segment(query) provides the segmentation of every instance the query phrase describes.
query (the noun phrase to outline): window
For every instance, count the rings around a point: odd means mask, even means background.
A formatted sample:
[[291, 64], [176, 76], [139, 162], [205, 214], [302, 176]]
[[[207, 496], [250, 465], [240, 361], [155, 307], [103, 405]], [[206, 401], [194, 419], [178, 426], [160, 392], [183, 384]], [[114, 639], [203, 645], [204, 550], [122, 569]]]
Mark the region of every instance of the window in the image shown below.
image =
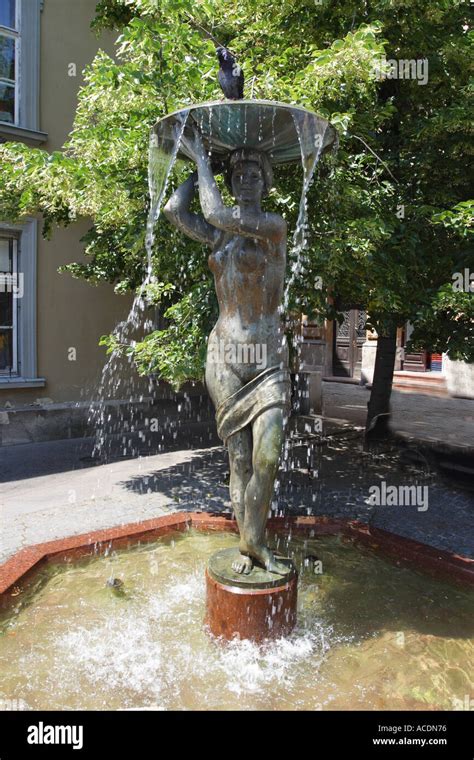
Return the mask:
[[18, 365], [17, 354], [17, 342], [18, 338], [17, 327], [17, 297], [20, 291], [17, 287], [18, 279], [18, 240], [14, 237], [0, 237], [0, 374], [17, 374]]
[[28, 139], [39, 145], [47, 136], [39, 131], [39, 84], [41, 0], [0, 0], [0, 137], [7, 139]]
[[0, 0], [0, 121], [13, 124], [18, 122], [19, 101], [18, 92], [19, 54], [20, 40], [16, 0]]
[[36, 352], [36, 271], [37, 249], [37, 221], [32, 219], [18, 225], [0, 224], [0, 390], [5, 387], [40, 387], [45, 385], [45, 379], [37, 377]]
[[16, 10], [16, 0], [2, 0], [0, 3], [0, 25], [7, 28], [15, 28]]

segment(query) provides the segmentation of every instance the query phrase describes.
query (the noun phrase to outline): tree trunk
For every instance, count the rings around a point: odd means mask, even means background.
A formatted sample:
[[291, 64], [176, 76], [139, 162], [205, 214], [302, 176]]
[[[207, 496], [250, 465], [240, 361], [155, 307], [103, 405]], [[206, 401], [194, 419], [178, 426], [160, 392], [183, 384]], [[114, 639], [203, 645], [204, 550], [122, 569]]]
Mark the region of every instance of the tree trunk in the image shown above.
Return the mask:
[[387, 336], [378, 336], [374, 375], [368, 409], [365, 437], [382, 437], [388, 433], [388, 423], [390, 411], [390, 401], [393, 379], [396, 350], [396, 328]]

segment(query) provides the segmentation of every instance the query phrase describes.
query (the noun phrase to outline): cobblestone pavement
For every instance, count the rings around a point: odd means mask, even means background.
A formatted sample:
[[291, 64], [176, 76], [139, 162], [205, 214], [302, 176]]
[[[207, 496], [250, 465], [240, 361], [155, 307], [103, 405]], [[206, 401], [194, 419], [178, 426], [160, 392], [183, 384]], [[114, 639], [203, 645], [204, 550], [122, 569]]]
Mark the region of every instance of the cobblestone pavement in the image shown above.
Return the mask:
[[[227, 455], [211, 431], [202, 432], [168, 444], [165, 451], [130, 459], [116, 458], [104, 465], [91, 460], [92, 441], [76, 439], [5, 447], [1, 450], [0, 514], [1, 518], [0, 563], [22, 547], [62, 537], [152, 518], [177, 510], [221, 511], [230, 510]], [[474, 558], [474, 494], [455, 480], [447, 480], [435, 471], [416, 447], [392, 446], [371, 454], [363, 450], [360, 431], [334, 426], [323, 435], [291, 437], [277, 484], [273, 508], [276, 512], [321, 515], [359, 519], [426, 543]], [[426, 489], [423, 504], [405, 506], [379, 506], [369, 503], [370, 488], [386, 486], [415, 486]]]
[[[391, 431], [405, 438], [445, 446], [474, 449], [474, 400], [465, 398], [444, 398], [418, 393], [410, 393], [393, 390], [391, 397], [391, 416], [390, 427]], [[367, 406], [371, 392], [364, 386], [349, 383], [323, 382], [323, 413], [325, 417], [344, 419], [361, 426], [365, 425]]]

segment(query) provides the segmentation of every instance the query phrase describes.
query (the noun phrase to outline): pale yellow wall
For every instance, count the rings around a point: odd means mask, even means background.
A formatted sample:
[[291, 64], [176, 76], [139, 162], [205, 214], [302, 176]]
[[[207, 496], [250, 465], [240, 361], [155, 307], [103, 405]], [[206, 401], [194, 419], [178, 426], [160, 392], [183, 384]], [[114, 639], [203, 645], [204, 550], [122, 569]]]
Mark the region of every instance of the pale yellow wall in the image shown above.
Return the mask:
[[[38, 310], [38, 375], [47, 379], [45, 388], [9, 390], [0, 389], [0, 407], [7, 401], [17, 404], [28, 404], [43, 396], [56, 402], [73, 401], [94, 396], [95, 380], [103, 364], [105, 350], [97, 346], [99, 336], [110, 332], [117, 322], [127, 314], [131, 298], [115, 295], [111, 286], [93, 287], [66, 274], [59, 274], [57, 270], [62, 264], [83, 259], [80, 239], [90, 225], [85, 222], [55, 232], [51, 241], [45, 241], [39, 235], [37, 300]], [[40, 129], [49, 134], [48, 142], [41, 146], [50, 151], [61, 148], [72, 126], [76, 106], [77, 92], [82, 83], [81, 71], [93, 58], [99, 47], [112, 55], [114, 34], [103, 35], [98, 39], [89, 27], [97, 0], [45, 0], [41, 21], [41, 60]], [[68, 77], [68, 66], [71, 62], [77, 65], [78, 77]], [[70, 346], [77, 349], [77, 361], [69, 362], [67, 353]]]
[[[104, 362], [104, 348], [98, 346], [99, 336], [109, 333], [117, 323], [127, 315], [130, 298], [115, 295], [112, 288], [107, 286], [94, 287], [67, 274], [57, 274], [57, 266], [80, 258], [81, 245], [77, 242], [90, 225], [83, 223], [68, 229], [57, 229], [51, 241], [39, 241], [38, 294], [38, 375], [46, 378], [47, 384], [40, 395], [38, 388], [33, 394], [35, 399], [43, 395], [57, 402], [93, 397], [96, 378]], [[76, 348], [77, 361], [69, 361], [68, 348]]]
[[[40, 128], [49, 134], [48, 142], [44, 146], [48, 151], [60, 149], [71, 129], [76, 106], [78, 89], [83, 83], [81, 72], [87, 64], [92, 61], [99, 47], [112, 56], [114, 52], [114, 40], [118, 34], [106, 32], [99, 37], [89, 28], [98, 0], [45, 0], [44, 9], [41, 15], [41, 85], [40, 108]], [[68, 67], [69, 63], [76, 63], [77, 77], [68, 77]]]

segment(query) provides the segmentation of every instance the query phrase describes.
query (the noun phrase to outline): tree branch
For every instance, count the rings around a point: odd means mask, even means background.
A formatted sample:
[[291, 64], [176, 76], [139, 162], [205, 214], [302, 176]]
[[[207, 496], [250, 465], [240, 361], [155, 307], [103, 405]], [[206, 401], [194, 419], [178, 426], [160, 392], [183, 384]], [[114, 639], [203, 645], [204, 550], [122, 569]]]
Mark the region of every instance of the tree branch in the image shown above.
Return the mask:
[[359, 140], [373, 155], [373, 156], [377, 158], [387, 171], [395, 182], [398, 184], [398, 181], [391, 171], [387, 165], [364, 140], [360, 137], [354, 134], [350, 135]]
[[[217, 47], [227, 47], [216, 38], [215, 38], [213, 34], [193, 18], [189, 13], [185, 12], [185, 16], [188, 18], [188, 22], [192, 27], [206, 35], [204, 36], [214, 42]], [[234, 55], [233, 51], [228, 48], [227, 49]]]

